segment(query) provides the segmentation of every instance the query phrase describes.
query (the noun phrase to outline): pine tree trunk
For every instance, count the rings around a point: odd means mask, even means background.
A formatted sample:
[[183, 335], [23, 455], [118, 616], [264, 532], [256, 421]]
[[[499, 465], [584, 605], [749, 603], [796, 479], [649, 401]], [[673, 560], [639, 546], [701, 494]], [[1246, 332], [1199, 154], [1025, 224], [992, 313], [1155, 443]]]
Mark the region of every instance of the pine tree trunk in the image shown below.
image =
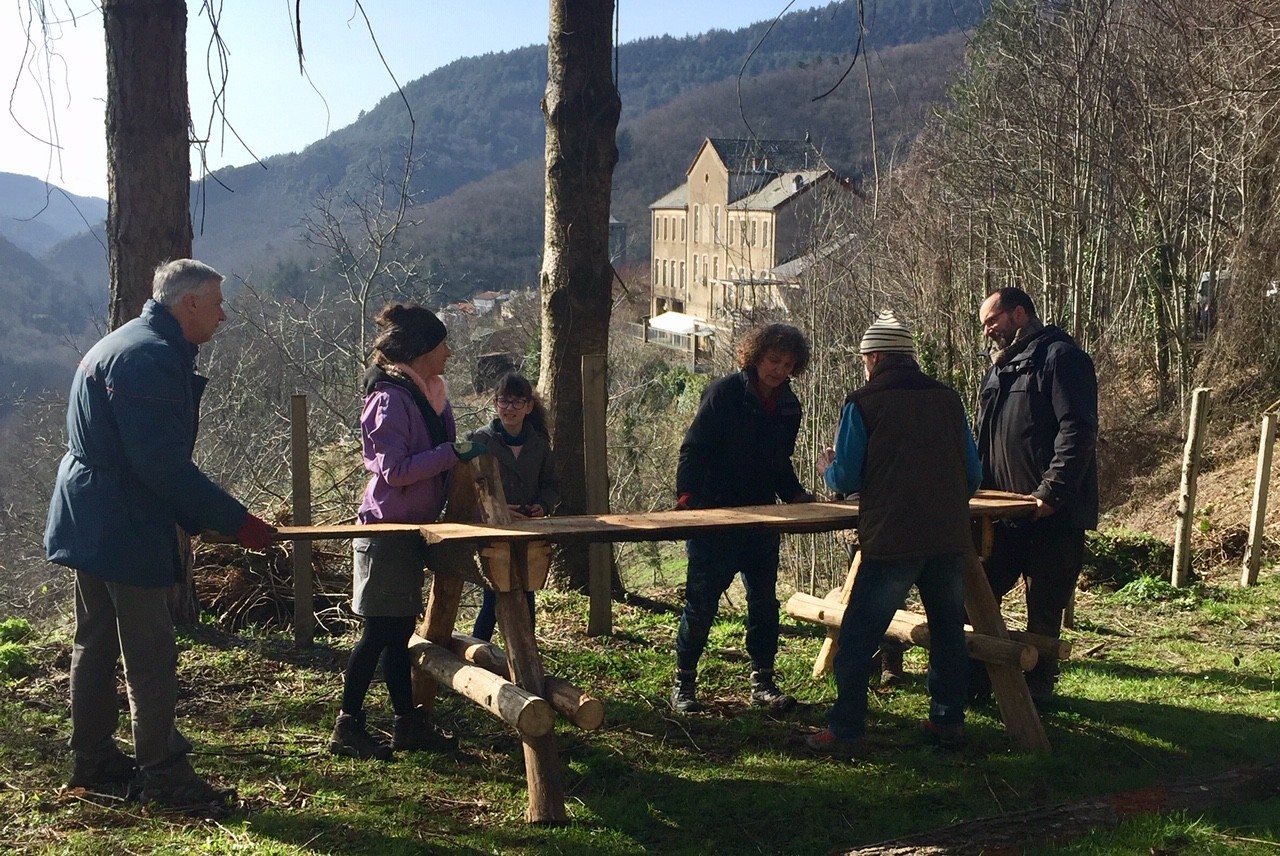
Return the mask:
[[[108, 240], [110, 281], [109, 324], [112, 330], [138, 315], [150, 295], [153, 270], [164, 260], [191, 257], [193, 236], [189, 207], [189, 121], [185, 47], [187, 15], [185, 0], [102, 0], [107, 57]], [[177, 584], [169, 599], [176, 624], [194, 624], [197, 617], [192, 561], [185, 561], [185, 583]], [[191, 557], [189, 538], [181, 552]]]
[[[542, 304], [542, 336], [540, 386], [552, 416], [552, 440], [562, 467], [562, 514], [584, 514], [586, 494], [583, 436], [581, 357], [586, 354], [607, 354], [612, 277], [608, 249], [608, 226], [613, 170], [618, 158], [615, 134], [622, 106], [611, 70], [613, 0], [551, 0], [547, 84], [542, 105], [546, 124], [546, 162], [544, 258], [540, 279]], [[588, 582], [588, 551], [584, 545], [562, 551], [559, 570], [572, 588], [586, 590]]]

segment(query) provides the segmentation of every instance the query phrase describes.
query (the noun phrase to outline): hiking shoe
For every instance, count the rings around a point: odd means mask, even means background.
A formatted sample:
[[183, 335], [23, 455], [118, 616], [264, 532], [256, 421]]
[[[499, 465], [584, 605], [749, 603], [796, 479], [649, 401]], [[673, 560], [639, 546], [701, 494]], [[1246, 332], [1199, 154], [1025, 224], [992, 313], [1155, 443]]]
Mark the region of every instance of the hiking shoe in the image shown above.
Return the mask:
[[781, 713], [789, 710], [796, 705], [795, 697], [782, 692], [774, 682], [774, 669], [758, 669], [751, 672], [751, 701], [753, 705], [764, 707], [771, 713]]
[[162, 808], [217, 819], [229, 814], [237, 794], [234, 788], [215, 787], [196, 773], [184, 755], [177, 761], [155, 771], [145, 772], [139, 798], [141, 802]]
[[886, 688], [900, 687], [906, 683], [906, 677], [904, 671], [903, 655], [902, 651], [881, 651], [879, 655], [881, 672], [880, 677], [880, 686]]
[[670, 706], [675, 712], [682, 713], [702, 712], [705, 708], [696, 698], [696, 669], [683, 670], [677, 669], [675, 673], [674, 682], [670, 700]]
[[138, 771], [134, 758], [116, 749], [115, 751], [96, 756], [90, 756], [79, 753], [75, 754], [73, 772], [68, 781], [68, 787], [92, 789], [133, 781]]
[[384, 742], [373, 737], [366, 729], [364, 716], [340, 713], [338, 717], [331, 735], [329, 749], [332, 754], [364, 759], [391, 760], [393, 753], [392, 747]]
[[442, 752], [456, 748], [457, 742], [455, 735], [441, 729], [432, 722], [425, 711], [419, 710], [405, 716], [395, 716], [391, 750], [412, 751], [422, 750]]
[[920, 722], [920, 729], [926, 740], [932, 744], [941, 748], [952, 750], [961, 748], [964, 743], [964, 730], [962, 724], [940, 724], [927, 719]]
[[1035, 675], [1027, 674], [1027, 683], [1029, 694], [1035, 706], [1041, 708], [1050, 705], [1054, 699], [1054, 681]]
[[809, 735], [805, 739], [805, 745], [812, 752], [833, 757], [850, 758], [861, 755], [865, 750], [865, 745], [862, 738], [844, 738], [836, 736], [829, 728]]

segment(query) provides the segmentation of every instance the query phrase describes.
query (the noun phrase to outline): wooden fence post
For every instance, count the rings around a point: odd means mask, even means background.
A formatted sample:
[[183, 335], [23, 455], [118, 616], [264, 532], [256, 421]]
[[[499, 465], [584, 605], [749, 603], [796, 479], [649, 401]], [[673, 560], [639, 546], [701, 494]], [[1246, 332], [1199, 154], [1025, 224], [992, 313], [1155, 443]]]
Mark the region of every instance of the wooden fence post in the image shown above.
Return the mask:
[[1211, 389], [1201, 387], [1194, 390], [1188, 424], [1179, 497], [1171, 583], [1176, 587], [1186, 586], [1190, 583], [1191, 559], [1190, 542], [1193, 528], [1197, 481], [1203, 446], [1205, 426], [1208, 414]]
[[[292, 525], [306, 526], [311, 524], [311, 483], [310, 479], [307, 406], [306, 394], [297, 393], [291, 396], [291, 463], [292, 485]], [[293, 578], [295, 643], [308, 648], [313, 643], [315, 616], [314, 612], [312, 568], [312, 542], [308, 540], [294, 540], [293, 545], [292, 564]]]
[[1244, 559], [1241, 580], [1241, 586], [1255, 586], [1257, 582], [1264, 539], [1265, 524], [1272, 459], [1277, 430], [1277, 413], [1273, 410], [1263, 414], [1259, 449], [1258, 453], [1249, 537]]
[[[586, 484], [586, 513], [591, 514], [607, 514], [609, 510], [606, 420], [607, 398], [607, 356], [596, 354], [582, 356], [583, 423], [584, 427], [584, 457]], [[613, 555], [611, 542], [589, 544], [589, 611], [587, 631], [588, 636], [608, 635], [612, 633], [611, 592]]]

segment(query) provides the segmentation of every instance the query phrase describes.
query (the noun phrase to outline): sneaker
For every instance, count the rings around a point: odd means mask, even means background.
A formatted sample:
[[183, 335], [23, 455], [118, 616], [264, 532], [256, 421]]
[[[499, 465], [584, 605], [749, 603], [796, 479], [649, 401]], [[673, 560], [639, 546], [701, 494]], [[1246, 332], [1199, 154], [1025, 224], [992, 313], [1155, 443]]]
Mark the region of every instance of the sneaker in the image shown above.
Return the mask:
[[865, 745], [862, 738], [844, 738], [836, 736], [829, 728], [809, 735], [805, 739], [805, 746], [814, 753], [835, 757], [850, 758], [863, 754]]
[[392, 747], [384, 742], [375, 738], [367, 731], [363, 714], [356, 716], [340, 712], [332, 732], [329, 747], [332, 754], [364, 759], [391, 760], [393, 753]]
[[676, 669], [670, 701], [671, 708], [677, 713], [691, 713], [703, 711], [705, 707], [696, 699], [696, 669], [682, 670]]
[[234, 788], [215, 787], [197, 774], [191, 766], [187, 758], [183, 756], [176, 761], [158, 770], [145, 773], [139, 797], [141, 802], [154, 805], [164, 809], [183, 812], [218, 819], [229, 814], [237, 794]]
[[774, 682], [774, 669], [759, 669], [751, 672], [751, 701], [753, 705], [764, 707], [771, 713], [781, 713], [792, 709], [796, 704], [795, 697], [781, 691]]
[[962, 724], [940, 724], [927, 719], [920, 722], [920, 729], [926, 740], [936, 746], [946, 749], [958, 749], [964, 745], [964, 729]]
[[399, 751], [414, 751], [421, 750], [443, 752], [456, 748], [457, 742], [456, 737], [451, 733], [443, 730], [433, 723], [425, 711], [418, 710], [411, 714], [395, 717], [391, 749]]
[[82, 788], [91, 790], [132, 781], [138, 773], [135, 759], [118, 750], [98, 756], [87, 756], [79, 753], [75, 754], [73, 772], [68, 781], [68, 788]]

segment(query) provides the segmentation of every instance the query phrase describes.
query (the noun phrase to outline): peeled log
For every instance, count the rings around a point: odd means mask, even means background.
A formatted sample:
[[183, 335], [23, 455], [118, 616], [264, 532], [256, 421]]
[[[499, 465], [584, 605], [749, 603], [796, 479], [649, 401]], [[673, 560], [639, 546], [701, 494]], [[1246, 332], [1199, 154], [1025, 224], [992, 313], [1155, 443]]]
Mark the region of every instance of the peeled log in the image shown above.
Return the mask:
[[[566, 680], [552, 675], [544, 675], [544, 693], [551, 706], [576, 726], [585, 730], [596, 730], [603, 724], [604, 711], [602, 702], [579, 689]], [[508, 676], [510, 672], [505, 652], [498, 646], [477, 638], [455, 633], [449, 644], [451, 650], [466, 661], [500, 676]]]
[[[967, 629], [965, 633], [966, 649], [971, 657], [986, 663], [1017, 667], [1025, 671], [1032, 669], [1038, 660], [1038, 651], [1031, 645], [979, 634]], [[802, 593], [796, 593], [786, 603], [786, 613], [794, 618], [838, 629], [843, 618], [845, 607], [841, 604]], [[898, 610], [885, 633], [888, 637], [928, 648], [930, 642], [927, 624], [916, 614]]]
[[553, 709], [546, 700], [527, 691], [506, 679], [478, 666], [467, 663], [447, 648], [414, 635], [409, 645], [413, 669], [424, 671], [431, 677], [480, 705], [528, 737], [539, 737], [552, 733], [555, 717]]

